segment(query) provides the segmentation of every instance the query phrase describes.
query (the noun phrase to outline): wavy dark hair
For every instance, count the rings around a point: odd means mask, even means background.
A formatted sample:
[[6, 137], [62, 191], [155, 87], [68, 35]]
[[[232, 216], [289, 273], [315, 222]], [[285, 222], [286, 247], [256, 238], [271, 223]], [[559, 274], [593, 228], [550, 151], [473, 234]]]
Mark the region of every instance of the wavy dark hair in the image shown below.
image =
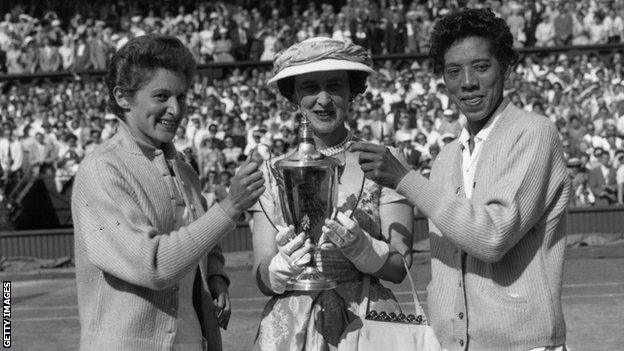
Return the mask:
[[196, 73], [196, 62], [188, 48], [176, 37], [151, 34], [150, 35], [140, 36], [132, 39], [113, 55], [109, 63], [105, 81], [108, 89], [109, 100], [108, 105], [110, 111], [123, 120], [124, 116], [124, 109], [117, 104], [113, 91], [116, 86], [120, 87], [124, 93], [132, 96], [139, 89], [148, 82], [158, 68], [162, 68], [183, 74], [188, 87], [192, 84], [192, 80]]
[[498, 17], [489, 9], [469, 9], [448, 15], [439, 20], [436, 24], [431, 35], [429, 56], [435, 73], [441, 73], [445, 64], [444, 60], [444, 56], [448, 49], [459, 40], [473, 36], [481, 37], [487, 39], [490, 43], [490, 48], [491, 52], [498, 61], [504, 70], [516, 64], [519, 58], [518, 54], [513, 47], [513, 37], [507, 24], [504, 19]]

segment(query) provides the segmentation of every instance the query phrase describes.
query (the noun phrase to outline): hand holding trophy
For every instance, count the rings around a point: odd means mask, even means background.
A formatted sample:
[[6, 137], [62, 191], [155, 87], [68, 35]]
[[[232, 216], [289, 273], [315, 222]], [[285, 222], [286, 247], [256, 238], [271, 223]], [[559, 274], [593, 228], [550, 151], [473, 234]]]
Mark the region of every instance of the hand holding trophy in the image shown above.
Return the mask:
[[285, 286], [285, 290], [303, 290], [303, 291], [332, 289], [336, 287], [336, 282], [323, 276], [316, 265], [314, 258], [318, 247], [318, 241], [322, 233], [321, 229], [326, 218], [330, 217], [335, 211], [337, 192], [337, 173], [340, 162], [335, 158], [322, 155], [316, 149], [308, 121], [304, 118], [300, 126], [299, 135], [300, 143], [296, 152], [281, 160], [277, 161], [271, 172], [275, 177], [278, 188], [281, 209], [286, 224], [294, 227], [294, 233], [302, 233], [310, 244], [311, 258], [298, 276], [288, 281]]

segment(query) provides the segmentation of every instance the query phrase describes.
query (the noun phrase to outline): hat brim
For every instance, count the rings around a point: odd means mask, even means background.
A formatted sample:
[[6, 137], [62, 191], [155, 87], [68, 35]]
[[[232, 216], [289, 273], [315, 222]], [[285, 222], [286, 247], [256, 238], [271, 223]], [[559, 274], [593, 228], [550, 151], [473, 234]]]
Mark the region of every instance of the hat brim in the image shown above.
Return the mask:
[[361, 63], [346, 60], [332, 59], [325, 59], [323, 60], [297, 65], [284, 68], [268, 81], [268, 85], [273, 85], [280, 80], [286, 78], [313, 72], [336, 71], [347, 70], [356, 71], [360, 71], [368, 73], [374, 73], [373, 69], [366, 65]]

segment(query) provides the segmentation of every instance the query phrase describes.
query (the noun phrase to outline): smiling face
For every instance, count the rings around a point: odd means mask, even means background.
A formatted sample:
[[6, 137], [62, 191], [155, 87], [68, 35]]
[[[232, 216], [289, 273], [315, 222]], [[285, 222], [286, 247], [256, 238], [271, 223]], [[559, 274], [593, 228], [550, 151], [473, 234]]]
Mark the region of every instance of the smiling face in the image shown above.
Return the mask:
[[466, 116], [469, 122], [478, 122], [490, 117], [502, 99], [503, 85], [507, 75], [500, 63], [491, 52], [488, 40], [484, 38], [471, 36], [461, 39], [453, 44], [444, 55], [444, 64], [443, 76], [449, 92], [452, 99]]
[[[160, 68], [155, 70], [150, 80], [136, 91], [132, 97], [124, 97], [118, 94], [117, 99], [126, 99], [127, 103], [126, 121], [134, 136], [159, 149], [162, 144], [171, 142], [174, 137], [180, 123], [187, 111], [186, 96], [188, 89], [184, 74]], [[123, 107], [123, 102], [118, 102]]]
[[299, 103], [302, 113], [308, 116], [311, 126], [317, 135], [329, 134], [343, 126], [348, 110], [350, 94], [350, 87], [347, 71], [328, 71], [326, 72], [314, 72], [301, 75], [295, 77], [294, 86], [296, 99]]

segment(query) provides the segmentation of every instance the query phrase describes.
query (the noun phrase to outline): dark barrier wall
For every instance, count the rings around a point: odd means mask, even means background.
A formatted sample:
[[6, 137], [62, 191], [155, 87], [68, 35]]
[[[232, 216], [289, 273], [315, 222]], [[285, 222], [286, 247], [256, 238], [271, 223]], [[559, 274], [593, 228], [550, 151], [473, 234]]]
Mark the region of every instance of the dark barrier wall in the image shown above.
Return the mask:
[[[24, 231], [10, 231], [0, 232], [0, 257], [32, 257], [46, 259], [54, 259], [62, 257], [74, 257], [73, 236], [73, 228], [61, 229], [36, 230]], [[624, 207], [618, 206], [616, 207], [588, 208], [578, 208], [569, 210], [567, 225], [568, 234], [582, 234], [597, 233], [620, 234], [624, 233]], [[247, 223], [239, 223], [236, 229], [225, 237], [222, 243], [223, 249], [227, 252], [252, 250], [252, 241], [249, 227]], [[428, 231], [427, 219], [421, 216], [416, 216], [414, 223], [414, 241], [426, 239]]]

